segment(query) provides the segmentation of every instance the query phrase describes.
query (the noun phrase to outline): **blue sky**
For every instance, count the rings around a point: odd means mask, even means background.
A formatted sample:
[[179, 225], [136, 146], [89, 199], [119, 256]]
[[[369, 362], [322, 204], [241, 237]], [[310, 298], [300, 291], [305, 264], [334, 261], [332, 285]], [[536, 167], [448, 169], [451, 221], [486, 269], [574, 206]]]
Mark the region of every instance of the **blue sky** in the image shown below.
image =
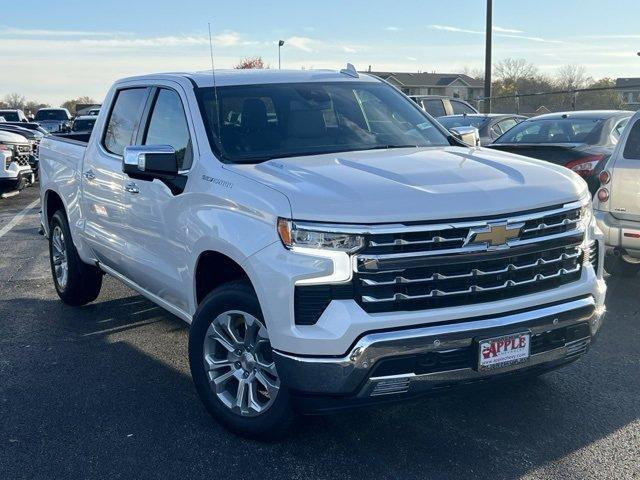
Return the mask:
[[[184, 0], [167, 2], [155, 0], [33, 0], [3, 4], [0, 20], [0, 56], [4, 75], [0, 76], [0, 98], [10, 92], [22, 93], [30, 98], [57, 104], [70, 97], [89, 94], [100, 101], [113, 80], [123, 76], [158, 71], [210, 69], [206, 22], [212, 21], [217, 68], [229, 68], [243, 56], [261, 55], [272, 67], [277, 67], [277, 39], [284, 39], [286, 43], [282, 50], [283, 68], [341, 68], [347, 60], [364, 70], [369, 65], [378, 70], [449, 72], [483, 68], [485, 0], [395, 0], [316, 1]], [[524, 58], [535, 64], [544, 72], [552, 73], [565, 64], [581, 64], [592, 77], [640, 76], [640, 30], [637, 26], [640, 18], [640, 2], [636, 0], [619, 0], [613, 4], [600, 0], [542, 0], [532, 1], [494, 0], [494, 61], [507, 57]]]

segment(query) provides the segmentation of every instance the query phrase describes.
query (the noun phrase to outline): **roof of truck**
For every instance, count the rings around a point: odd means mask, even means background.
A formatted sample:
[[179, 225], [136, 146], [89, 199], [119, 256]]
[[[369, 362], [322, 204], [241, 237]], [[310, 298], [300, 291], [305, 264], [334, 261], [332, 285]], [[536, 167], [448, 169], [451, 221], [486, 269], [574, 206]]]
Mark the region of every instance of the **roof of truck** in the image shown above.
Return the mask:
[[[334, 70], [289, 70], [267, 69], [229, 69], [229, 70], [215, 70], [215, 81], [217, 86], [249, 85], [270, 83], [292, 83], [315, 82], [347, 81], [366, 82], [380, 82], [379, 79], [367, 74], [360, 73], [357, 77], [349, 74]], [[214, 83], [212, 71], [160, 73], [126, 78], [119, 80], [119, 82], [150, 79], [173, 79], [177, 77], [186, 78], [194, 82], [200, 87], [212, 87]]]

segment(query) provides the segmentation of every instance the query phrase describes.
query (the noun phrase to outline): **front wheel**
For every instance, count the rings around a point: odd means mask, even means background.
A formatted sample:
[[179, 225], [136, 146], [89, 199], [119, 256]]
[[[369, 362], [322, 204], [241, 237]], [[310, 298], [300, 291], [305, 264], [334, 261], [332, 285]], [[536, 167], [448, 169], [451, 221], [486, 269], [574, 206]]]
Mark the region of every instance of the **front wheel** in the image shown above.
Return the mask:
[[189, 358], [192, 377], [200, 398], [211, 415], [231, 431], [247, 437], [270, 439], [280, 437], [288, 431], [294, 417], [288, 392], [280, 381], [273, 358], [268, 334], [256, 294], [247, 281], [229, 283], [215, 290], [204, 299], [194, 317], [189, 336]]

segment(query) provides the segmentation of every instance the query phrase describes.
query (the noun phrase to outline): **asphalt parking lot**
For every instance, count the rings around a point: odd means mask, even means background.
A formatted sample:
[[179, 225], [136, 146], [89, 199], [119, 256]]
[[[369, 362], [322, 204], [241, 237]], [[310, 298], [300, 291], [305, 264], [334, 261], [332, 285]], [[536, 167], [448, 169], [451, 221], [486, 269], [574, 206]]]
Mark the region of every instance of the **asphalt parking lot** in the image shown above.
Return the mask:
[[337, 479], [360, 478], [489, 478], [493, 479], [538, 478], [640, 478], [640, 277], [627, 282], [609, 278], [608, 315], [600, 336], [587, 356], [570, 366], [537, 379], [502, 387], [498, 390], [461, 394], [302, 420], [288, 439], [270, 444], [248, 441], [231, 435], [211, 420], [198, 400], [189, 375], [186, 325], [108, 277], [97, 301], [83, 308], [68, 308], [58, 300], [50, 279], [46, 241], [38, 233], [37, 207], [30, 209], [19, 223], [14, 217], [37, 199], [37, 189], [31, 187], [15, 197], [0, 202], [0, 473], [2, 479], [117, 478], [264, 478]]

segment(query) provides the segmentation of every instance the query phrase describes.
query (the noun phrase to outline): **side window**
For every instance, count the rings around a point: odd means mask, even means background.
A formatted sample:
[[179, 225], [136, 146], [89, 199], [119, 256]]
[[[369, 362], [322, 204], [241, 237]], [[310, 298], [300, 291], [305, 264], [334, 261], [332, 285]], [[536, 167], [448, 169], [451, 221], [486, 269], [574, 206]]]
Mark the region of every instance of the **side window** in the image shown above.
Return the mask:
[[442, 100], [438, 99], [428, 99], [423, 101], [424, 109], [430, 114], [435, 117], [446, 116], [446, 112]]
[[640, 121], [636, 121], [633, 125], [630, 131], [624, 148], [623, 157], [627, 159], [635, 159], [640, 160]]
[[612, 131], [612, 135], [615, 140], [617, 141], [623, 133], [624, 129], [627, 124], [629, 119], [627, 118], [622, 120], [616, 124]]
[[175, 149], [178, 161], [178, 166], [180, 170], [188, 170], [191, 166], [193, 157], [192, 146], [187, 121], [182, 102], [179, 96], [175, 91], [167, 89], [159, 89], [150, 118], [146, 134], [143, 143], [145, 145], [170, 145]]
[[503, 120], [498, 123], [500, 131], [504, 133], [510, 129], [518, 123], [515, 119], [507, 119]]
[[462, 102], [457, 101], [453, 100], [449, 100], [452, 106], [453, 114], [465, 114], [463, 113], [471, 114], [476, 112], [468, 105]]
[[496, 139], [500, 136], [501, 136], [503, 132], [500, 127], [500, 123], [496, 123], [498, 124], [493, 125], [490, 130], [490, 135], [492, 139]]
[[134, 144], [134, 135], [138, 128], [147, 94], [147, 88], [134, 88], [119, 91], [114, 101], [114, 105], [109, 119], [104, 137], [103, 144], [107, 151], [116, 155], [122, 155], [125, 147]]

